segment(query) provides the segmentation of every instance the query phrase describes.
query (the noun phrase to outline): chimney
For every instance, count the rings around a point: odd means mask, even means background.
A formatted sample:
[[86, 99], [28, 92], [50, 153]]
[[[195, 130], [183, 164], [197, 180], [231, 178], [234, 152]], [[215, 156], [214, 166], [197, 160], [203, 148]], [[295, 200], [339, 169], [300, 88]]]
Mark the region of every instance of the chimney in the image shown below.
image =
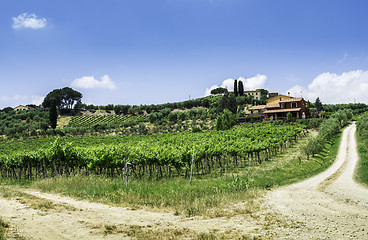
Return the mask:
[[288, 92], [288, 96], [290, 97], [290, 92]]

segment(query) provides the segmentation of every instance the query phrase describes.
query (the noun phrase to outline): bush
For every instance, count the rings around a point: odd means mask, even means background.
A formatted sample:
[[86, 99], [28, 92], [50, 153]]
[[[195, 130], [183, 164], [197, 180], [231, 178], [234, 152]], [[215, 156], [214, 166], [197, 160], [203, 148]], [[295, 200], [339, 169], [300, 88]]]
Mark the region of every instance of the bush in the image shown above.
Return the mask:
[[229, 129], [236, 124], [236, 120], [234, 116], [229, 110], [225, 109], [222, 114], [218, 115], [216, 122], [215, 129], [219, 131], [220, 130], [225, 130]]
[[352, 118], [351, 109], [345, 110], [340, 110], [333, 114], [332, 114], [330, 118], [326, 119], [322, 122], [320, 126], [320, 130], [317, 136], [309, 141], [305, 146], [302, 146], [301, 151], [309, 158], [310, 155], [316, 154], [322, 151], [326, 143], [339, 132], [341, 128], [348, 124], [348, 121]]

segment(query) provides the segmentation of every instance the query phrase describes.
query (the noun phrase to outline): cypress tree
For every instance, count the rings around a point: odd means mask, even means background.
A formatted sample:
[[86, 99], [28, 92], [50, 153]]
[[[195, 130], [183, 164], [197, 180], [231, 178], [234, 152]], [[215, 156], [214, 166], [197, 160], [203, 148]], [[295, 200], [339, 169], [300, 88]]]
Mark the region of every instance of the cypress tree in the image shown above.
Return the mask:
[[237, 79], [235, 79], [234, 82], [234, 95], [237, 96], [238, 96], [238, 88]]
[[236, 114], [237, 112], [237, 106], [236, 97], [233, 95], [231, 95], [228, 100], [226, 109], [230, 110], [233, 114]]
[[57, 117], [58, 117], [56, 105], [56, 101], [53, 99], [51, 102], [50, 108], [49, 111], [49, 118], [51, 126], [55, 132], [55, 129], [57, 125]]
[[227, 108], [229, 104], [228, 103], [229, 99], [228, 101], [228, 94], [225, 94], [221, 99], [217, 107], [217, 113], [222, 113], [224, 109], [226, 109]]
[[316, 99], [314, 104], [316, 109], [317, 109], [318, 112], [321, 112], [323, 110], [323, 106], [318, 96], [317, 99]]
[[244, 94], [244, 88], [243, 83], [244, 82], [240, 81], [238, 83], [238, 88], [239, 88], [238, 92], [239, 96], [243, 96]]

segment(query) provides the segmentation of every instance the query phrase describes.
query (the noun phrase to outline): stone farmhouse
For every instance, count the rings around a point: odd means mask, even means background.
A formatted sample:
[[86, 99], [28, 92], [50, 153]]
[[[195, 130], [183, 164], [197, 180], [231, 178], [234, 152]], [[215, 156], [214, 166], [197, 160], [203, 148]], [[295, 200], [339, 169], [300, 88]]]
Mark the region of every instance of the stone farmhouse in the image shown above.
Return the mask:
[[289, 93], [288, 96], [284, 95], [277, 95], [270, 98], [266, 100], [266, 105], [253, 106], [246, 111], [247, 116], [259, 116], [263, 117], [267, 121], [271, 119], [276, 120], [283, 119], [287, 117], [288, 113], [291, 113], [292, 117], [298, 119], [305, 118], [309, 117], [307, 109], [309, 107], [307, 102], [302, 98], [291, 97]]

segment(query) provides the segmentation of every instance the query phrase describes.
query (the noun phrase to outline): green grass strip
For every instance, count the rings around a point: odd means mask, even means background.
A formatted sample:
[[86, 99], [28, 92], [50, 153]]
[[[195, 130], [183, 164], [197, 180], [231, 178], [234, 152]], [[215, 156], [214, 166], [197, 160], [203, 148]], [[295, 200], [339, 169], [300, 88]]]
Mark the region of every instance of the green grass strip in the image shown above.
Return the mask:
[[356, 177], [357, 181], [362, 183], [368, 185], [368, 152], [367, 145], [368, 141], [364, 141], [362, 138], [359, 134], [356, 134], [357, 144], [357, 148], [360, 160], [359, 158], [359, 160], [356, 173]]

